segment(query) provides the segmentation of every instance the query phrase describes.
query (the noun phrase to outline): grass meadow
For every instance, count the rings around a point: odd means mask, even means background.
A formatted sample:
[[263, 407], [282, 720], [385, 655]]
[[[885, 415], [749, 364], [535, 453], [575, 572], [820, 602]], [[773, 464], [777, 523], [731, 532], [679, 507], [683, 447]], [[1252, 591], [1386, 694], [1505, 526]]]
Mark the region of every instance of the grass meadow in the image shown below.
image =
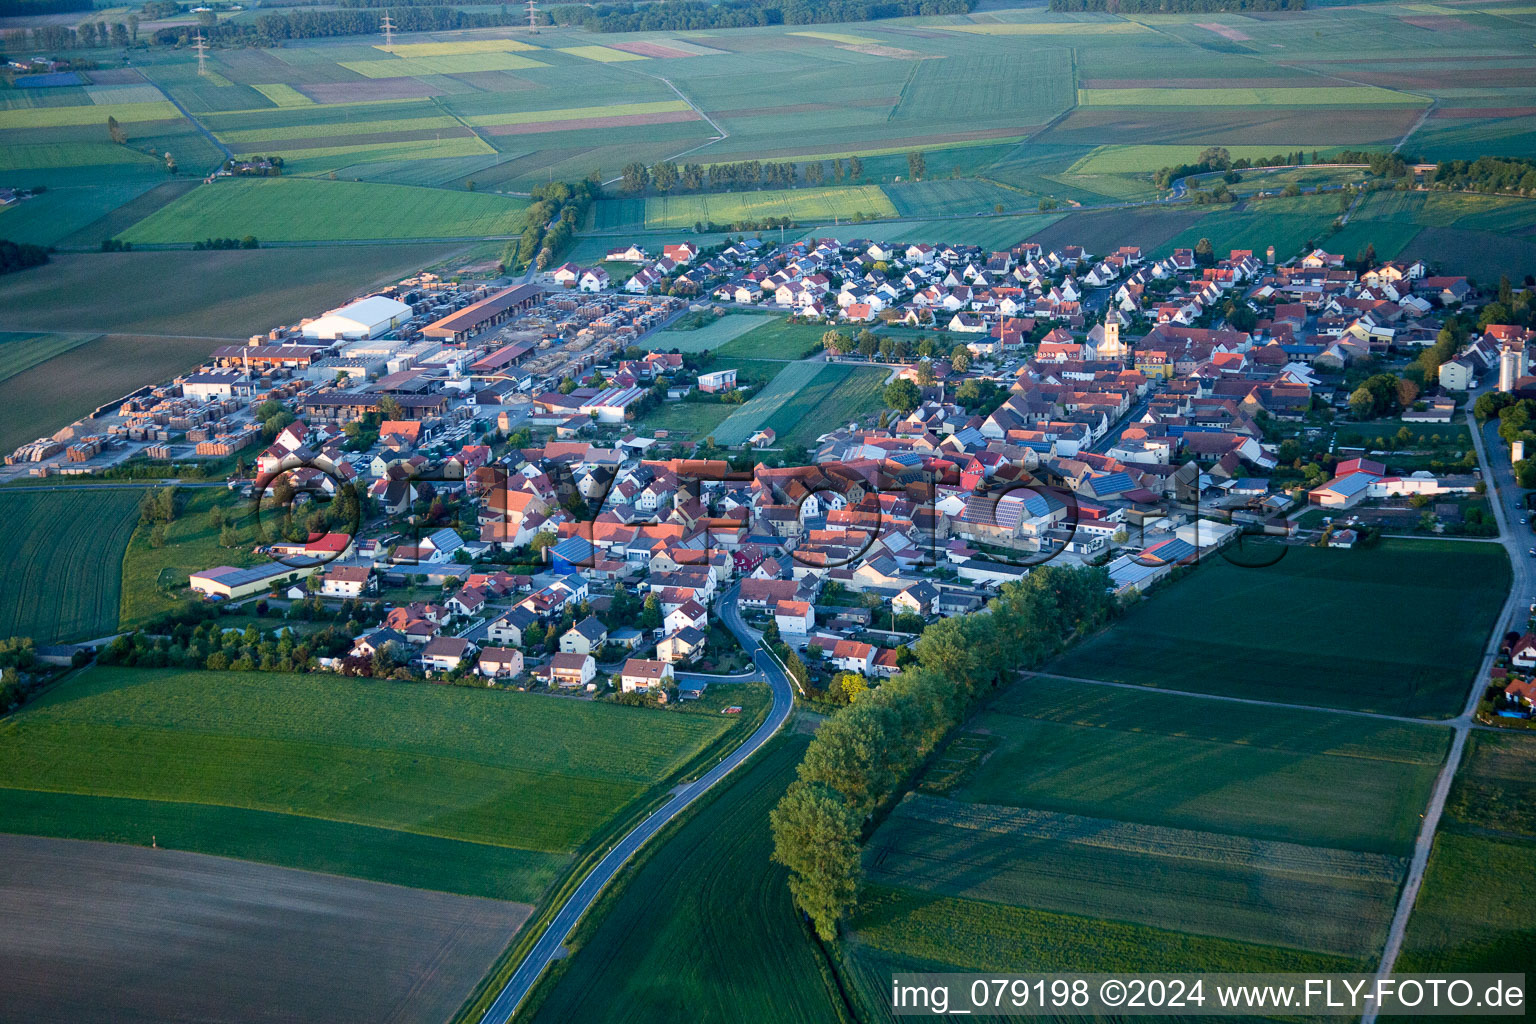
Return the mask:
[[803, 736], [790, 736], [776, 741], [735, 774], [709, 802], [653, 841], [652, 849], [596, 907], [571, 944], [573, 951], [530, 997], [531, 1021], [579, 1024], [620, 1020], [635, 1024], [662, 1024], [684, 1017], [706, 1024], [746, 1021], [822, 1023], [846, 1020], [820, 953], [790, 903], [785, 870], [771, 863], [767, 815], [790, 781], [807, 742]]
[[818, 323], [789, 323], [786, 319], [776, 318], [771, 322], [763, 323], [751, 330], [728, 341], [715, 351], [723, 359], [766, 359], [795, 360], [807, 358], [820, 350], [822, 336], [828, 328]]
[[0, 588], [0, 636], [31, 636], [39, 645], [61, 640], [98, 638], [117, 631], [123, 553], [138, 520], [137, 506], [142, 490], [112, 488], [7, 493], [0, 490], [0, 512], [18, 556], [7, 573], [7, 584]]
[[1158, 687], [1425, 717], [1447, 717], [1459, 712], [1496, 612], [1508, 590], [1510, 567], [1499, 546], [1428, 541], [1389, 541], [1371, 550], [1341, 552], [1305, 547], [1288, 547], [1278, 564], [1246, 569], [1216, 556], [1187, 576], [1141, 601], [1106, 631], [1078, 646], [1049, 666], [1056, 673]]
[[[250, 566], [268, 560], [252, 553], [259, 540], [257, 516], [253, 503], [221, 488], [195, 488], [181, 491], [177, 517], [165, 527], [165, 543], [157, 548], [152, 542], [152, 528], [142, 525], [135, 528], [121, 559], [120, 627], [126, 629], [141, 627], [158, 616], [175, 610], [192, 595], [187, 589], [189, 574], [219, 565]], [[212, 516], [215, 506], [224, 510], [227, 524], [235, 531], [238, 547], [224, 548], [219, 543], [221, 528], [214, 525]]]
[[674, 328], [651, 335], [647, 340], [647, 345], [654, 350], [694, 353], [716, 349], [741, 336], [778, 319], [770, 314], [754, 314], [736, 313], [715, 319], [711, 322], [688, 330]]
[[[132, 822], [167, 822], [167, 836], [185, 838], [184, 849], [214, 847], [237, 856], [374, 877], [399, 877], [396, 850], [420, 860], [435, 854], [447, 858], [434, 873], [443, 889], [533, 902], [563, 864], [608, 822], [636, 804], [732, 729], [751, 724], [716, 715], [667, 713], [544, 696], [322, 677], [95, 668], [73, 677], [0, 725], [1, 808], [13, 808], [21, 823], [63, 819], [67, 808], [75, 837], [144, 840], [121, 832]], [[340, 864], [332, 836], [366, 859]], [[101, 821], [94, 821], [95, 800], [104, 798]], [[454, 862], [468, 856], [462, 876]], [[173, 814], [166, 802], [189, 808]], [[0, 816], [0, 829], [16, 826]]]

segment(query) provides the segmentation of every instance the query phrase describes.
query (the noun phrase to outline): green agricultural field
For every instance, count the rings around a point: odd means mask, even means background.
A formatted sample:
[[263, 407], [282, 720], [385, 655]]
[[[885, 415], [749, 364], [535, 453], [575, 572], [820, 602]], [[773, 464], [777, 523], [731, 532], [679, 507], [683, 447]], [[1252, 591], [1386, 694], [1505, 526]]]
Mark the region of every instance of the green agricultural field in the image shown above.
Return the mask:
[[1422, 887], [1412, 913], [1398, 965], [1402, 971], [1531, 971], [1536, 965], [1536, 903], [1523, 887], [1507, 884], [1508, 874], [1536, 867], [1536, 817], [1532, 814], [1536, 760], [1536, 739], [1528, 735], [1474, 731], [1468, 738], [1467, 748], [1441, 820]]
[[738, 337], [777, 319], [769, 314], [748, 314], [737, 313], [724, 316], [698, 327], [686, 330], [674, 328], [651, 335], [647, 340], [647, 346], [653, 350], [695, 353], [716, 349]]
[[1, 382], [95, 339], [92, 335], [84, 334], [14, 333], [0, 332], [0, 382]]
[[[302, 867], [328, 867], [364, 877], [400, 878], [392, 854], [400, 848], [416, 859], [438, 853], [445, 862], [425, 880], [448, 890], [534, 902], [567, 861], [617, 817], [632, 811], [720, 738], [752, 723], [717, 715], [662, 712], [525, 694], [312, 676], [95, 668], [68, 681], [0, 725], [1, 814], [18, 813], [16, 824], [0, 816], [0, 830], [62, 818], [65, 808], [77, 813], [68, 835], [145, 842], [146, 836], [120, 832], [133, 816], [167, 823], [156, 839], [162, 845], [222, 851]], [[364, 860], [338, 864], [332, 837], [350, 845]], [[167, 800], [188, 808], [172, 814]]]
[[299, 240], [316, 241], [385, 238], [398, 239], [503, 235], [518, 233], [524, 201], [477, 193], [414, 189], [406, 186], [290, 178], [266, 179], [252, 178], [222, 181], [200, 187], [130, 228], [121, 236], [129, 242], [190, 242], [209, 237], [242, 237], [249, 234], [263, 240]]
[[[1077, 174], [1150, 173], [1165, 167], [1194, 163], [1206, 147], [1195, 145], [1141, 144], [1111, 144], [1096, 147], [1087, 155], [1072, 165], [1068, 173]], [[1226, 146], [1232, 159], [1266, 159], [1281, 151], [1275, 147], [1259, 145]], [[1309, 153], [1313, 147], [1304, 147]]]
[[973, 179], [938, 179], [930, 181], [909, 182], [885, 186], [885, 191], [901, 217], [924, 218], [977, 213], [994, 213], [1000, 205], [1004, 211], [1034, 207], [1039, 202], [1036, 195], [992, 182]]
[[719, 425], [740, 407], [716, 402], [668, 402], [657, 407], [635, 424], [636, 428], [648, 432], [665, 431], [671, 434], [679, 434], [689, 439], [702, 439], [713, 435]]
[[[0, 210], [0, 237], [47, 246], [58, 244], [124, 205], [130, 205], [164, 181], [163, 171], [151, 177], [139, 165], [123, 167], [123, 175], [109, 183], [52, 187], [45, 193], [10, 205]], [[27, 180], [46, 177], [41, 171], [29, 171]], [[109, 168], [91, 168], [108, 174]]]
[[997, 739], [985, 763], [947, 792], [954, 799], [1205, 832], [1237, 833], [1270, 842], [1348, 849], [1389, 856], [1405, 856], [1411, 849], [1423, 804], [1449, 744], [1449, 731], [1439, 727], [1376, 722], [1319, 711], [1214, 704], [1206, 698], [1111, 688], [1033, 677], [1013, 685], [967, 727]]
[[820, 953], [791, 906], [784, 870], [771, 863], [767, 814], [787, 786], [807, 742], [802, 735], [779, 739], [734, 775], [719, 793], [677, 827], [656, 838], [646, 856], [594, 910], [573, 944], [574, 952], [532, 993], [529, 1020], [581, 1024], [621, 1020], [634, 1024], [673, 1022], [681, 1015], [703, 1024], [750, 1021], [835, 1024], [846, 1019]]
[[[1242, 568], [1220, 557], [1210, 558], [1190, 575], [1142, 600], [1105, 632], [1075, 648], [1050, 666], [1052, 672], [1159, 687], [1427, 717], [1450, 716], [1460, 709], [1511, 578], [1507, 558], [1499, 545], [1389, 540], [1376, 549], [1346, 552], [1290, 546], [1278, 563], [1262, 568]], [[1212, 628], [1208, 609], [1221, 607], [1220, 628]]]
[[1305, 195], [1297, 197], [1280, 197], [1248, 201], [1236, 207], [1219, 207], [1208, 213], [1158, 248], [1157, 256], [1176, 248], [1193, 248], [1200, 238], [1209, 238], [1218, 251], [1240, 248], [1263, 252], [1270, 244], [1275, 247], [1277, 259], [1288, 259], [1307, 250], [1309, 241], [1314, 246], [1326, 243], [1334, 221], [1342, 211], [1339, 197], [1335, 195]]
[[1353, 107], [1383, 105], [1425, 105], [1425, 98], [1407, 93], [1367, 86], [1332, 86], [1315, 88], [1193, 88], [1078, 89], [1078, 104], [1087, 107], [1221, 107], [1263, 106], [1308, 107], [1325, 106]]
[[735, 445], [745, 443], [752, 434], [766, 426], [782, 412], [794, 422], [809, 406], [800, 402], [803, 392], [829, 365], [824, 363], [802, 361], [790, 363], [764, 388], [742, 405], [717, 427], [713, 433], [716, 442], [722, 445]]
[[[396, 281], [464, 249], [461, 245], [419, 244], [203, 252], [173, 251], [55, 256], [49, 265], [0, 278], [0, 307], [6, 331], [107, 333], [104, 328], [135, 335], [193, 336], [210, 339], [203, 353], [220, 344], [245, 341], [249, 336], [344, 303], [359, 294]], [[161, 379], [151, 376], [139, 379], [140, 384]]]
[[0, 493], [0, 517], [6, 524], [17, 556], [0, 591], [0, 636], [30, 636], [41, 645], [56, 641], [93, 639], [116, 632], [123, 553], [138, 519], [137, 504], [142, 492], [137, 489], [75, 489], [43, 492]]
[[1020, 972], [1185, 971], [1194, 963], [1205, 970], [1249, 972], [1366, 971], [1368, 959], [1339, 957], [1275, 945], [1234, 941], [1159, 928], [866, 884], [843, 947], [851, 963], [854, 984], [865, 1010], [874, 1013], [887, 1002], [891, 972], [916, 970]]
[[819, 436], [845, 426], [850, 422], [873, 416], [885, 408], [883, 393], [890, 371], [883, 367], [856, 366], [832, 364], [826, 366], [809, 384], [804, 386], [793, 402], [786, 404], [768, 418], [766, 425], [775, 430], [778, 444], [812, 447]]
[[776, 318], [771, 322], [762, 324], [720, 346], [715, 352], [721, 359], [760, 359], [797, 360], [807, 358], [820, 350], [822, 337], [828, 328], [820, 323], [790, 323], [784, 319]]
[[1108, 689], [1078, 682], [1027, 676], [1004, 691], [969, 721], [865, 846], [866, 881], [843, 948], [852, 986], [878, 1020], [889, 970], [1171, 970], [1197, 963], [1202, 970], [1363, 970], [1374, 964], [1389, 924], [1426, 801], [1452, 738], [1444, 727], [1377, 722], [1320, 711], [1217, 705], [1204, 698]]
[[205, 361], [210, 350], [225, 341], [192, 337], [165, 338], [156, 336], [79, 334], [62, 336], [64, 340], [53, 342], [62, 348], [53, 356], [0, 378], [0, 406], [8, 411], [0, 427], [0, 450], [9, 453], [16, 446], [51, 433], [146, 384], [161, 381]]
[[785, 217], [801, 222], [840, 219], [845, 221], [857, 214], [867, 217], [894, 217], [897, 212], [884, 190], [874, 185], [743, 192], [688, 194], [649, 198], [641, 202], [630, 200], [604, 200], [597, 205], [596, 225], [599, 230], [647, 229], [690, 227], [697, 223], [732, 224], [745, 221], [758, 221], [773, 217]]

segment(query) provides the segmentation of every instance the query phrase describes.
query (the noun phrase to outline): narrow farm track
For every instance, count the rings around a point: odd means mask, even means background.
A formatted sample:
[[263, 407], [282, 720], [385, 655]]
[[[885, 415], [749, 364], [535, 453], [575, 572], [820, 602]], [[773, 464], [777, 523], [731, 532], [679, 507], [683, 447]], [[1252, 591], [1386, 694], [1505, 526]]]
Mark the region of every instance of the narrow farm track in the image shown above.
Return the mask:
[[1311, 711], [1328, 715], [1342, 715], [1417, 725], [1455, 726], [1456, 720], [1436, 720], [1350, 709], [1345, 709], [1267, 700], [1149, 686], [1142, 684], [1111, 681], [1041, 672], [1025, 673], [1026, 678], [1033, 677], [1136, 691], [1145, 691], [1220, 702], [1289, 710]]
[[646, 842], [755, 753], [783, 727], [794, 705], [790, 680], [786, 672], [760, 642], [760, 638], [744, 625], [736, 608], [739, 583], [721, 595], [720, 618], [746, 649], [753, 651], [753, 661], [768, 680], [772, 693], [772, 706], [765, 721], [745, 741], [702, 777], [677, 789], [671, 799], [621, 839], [578, 886], [547, 927], [481, 1019], [482, 1024], [507, 1024], [547, 967], [562, 954], [565, 940], [604, 890]]
[[[1450, 752], [1433, 788], [1397, 907], [1384, 946], [1377, 973], [1378, 979], [1390, 976], [1401, 949], [1412, 911], [1421, 887], [1447, 797], [1462, 760], [1468, 732], [1476, 725], [1473, 714], [1497, 654], [1504, 625], [1514, 623], [1519, 612], [1536, 597], [1531, 563], [1513, 529], [1507, 503], [1518, 500], [1524, 492], [1516, 483], [1512, 468], [1501, 447], [1498, 465], [1491, 463], [1488, 449], [1499, 440], [1493, 422], [1480, 428], [1470, 411], [1478, 393], [1469, 394], [1466, 416], [1484, 479], [1488, 483], [1490, 500], [1512, 568], [1511, 592], [1492, 630], [1489, 642], [1460, 716], [1448, 723], [1456, 730]], [[1373, 1004], [1362, 1017], [1362, 1024], [1375, 1024], [1377, 1011]]]

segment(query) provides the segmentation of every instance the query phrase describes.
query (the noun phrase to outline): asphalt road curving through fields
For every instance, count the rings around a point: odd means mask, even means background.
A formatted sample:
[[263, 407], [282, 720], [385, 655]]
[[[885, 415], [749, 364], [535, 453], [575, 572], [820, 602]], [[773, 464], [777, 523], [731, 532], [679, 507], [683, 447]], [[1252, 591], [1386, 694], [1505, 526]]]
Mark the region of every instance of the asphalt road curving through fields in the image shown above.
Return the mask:
[[480, 1024], [507, 1024], [548, 965], [560, 956], [565, 940], [602, 891], [647, 841], [761, 748], [785, 724], [793, 706], [792, 682], [781, 665], [763, 646], [759, 635], [743, 623], [737, 605], [739, 587], [737, 583], [722, 594], [719, 609], [721, 620], [745, 648], [752, 651], [754, 663], [771, 687], [772, 704], [766, 720], [738, 747], [697, 780], [676, 790], [671, 798], [621, 839], [599, 862], [564, 903], [482, 1018]]

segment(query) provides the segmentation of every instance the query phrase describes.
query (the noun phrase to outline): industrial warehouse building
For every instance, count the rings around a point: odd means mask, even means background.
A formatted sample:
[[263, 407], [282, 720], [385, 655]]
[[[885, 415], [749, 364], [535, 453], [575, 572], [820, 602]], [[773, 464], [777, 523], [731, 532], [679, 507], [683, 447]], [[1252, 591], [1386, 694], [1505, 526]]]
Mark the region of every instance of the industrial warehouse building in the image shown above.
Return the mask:
[[296, 565], [273, 563], [247, 568], [221, 566], [189, 575], [189, 588], [210, 597], [235, 600], [264, 592], [275, 582], [290, 583], [302, 580], [325, 567], [325, 563], [318, 560], [309, 565]]
[[376, 295], [367, 297], [331, 311], [301, 326], [305, 338], [324, 340], [374, 338], [386, 333], [410, 318], [412, 310], [409, 305], [391, 298]]

